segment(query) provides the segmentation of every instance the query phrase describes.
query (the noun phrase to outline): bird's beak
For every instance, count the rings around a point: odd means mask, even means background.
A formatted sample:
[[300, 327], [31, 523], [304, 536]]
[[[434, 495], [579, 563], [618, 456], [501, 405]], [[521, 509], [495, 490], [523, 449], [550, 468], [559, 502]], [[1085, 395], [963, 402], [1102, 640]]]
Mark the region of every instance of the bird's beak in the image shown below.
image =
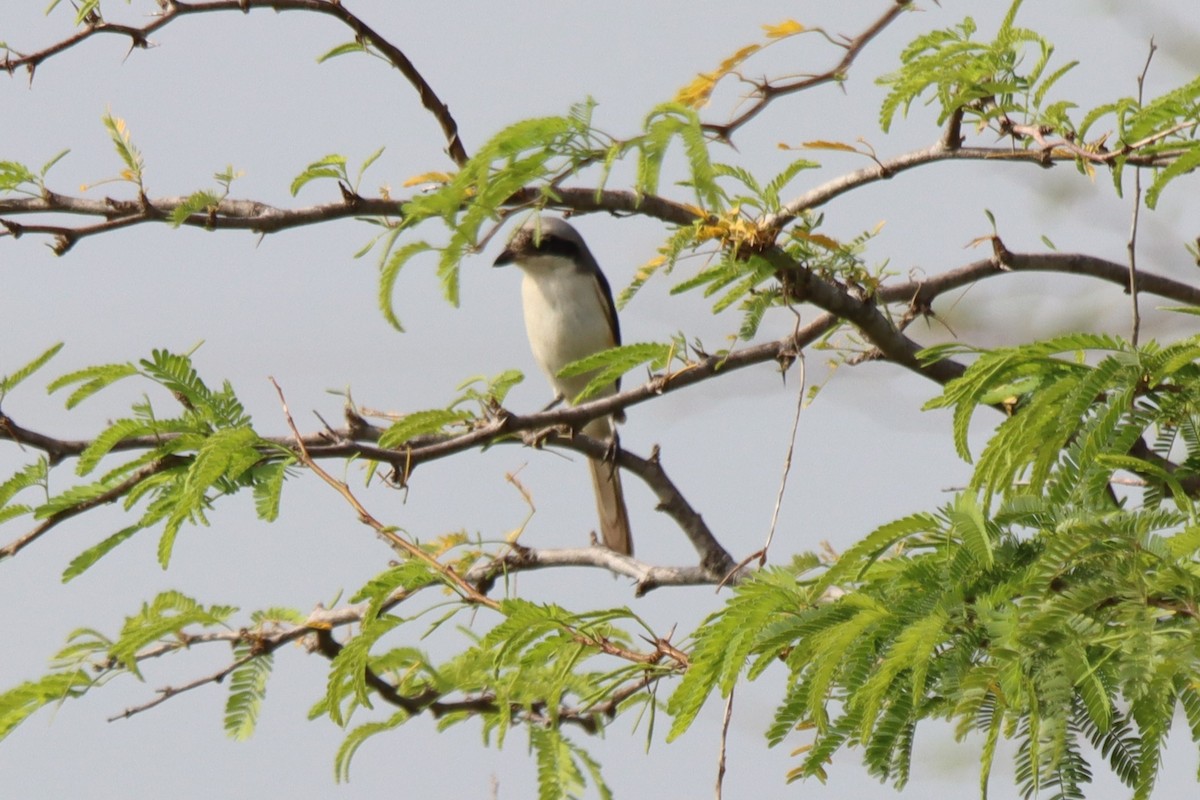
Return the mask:
[[507, 246], [499, 255], [493, 263], [493, 267], [500, 267], [515, 263], [516, 259], [516, 255], [512, 249]]

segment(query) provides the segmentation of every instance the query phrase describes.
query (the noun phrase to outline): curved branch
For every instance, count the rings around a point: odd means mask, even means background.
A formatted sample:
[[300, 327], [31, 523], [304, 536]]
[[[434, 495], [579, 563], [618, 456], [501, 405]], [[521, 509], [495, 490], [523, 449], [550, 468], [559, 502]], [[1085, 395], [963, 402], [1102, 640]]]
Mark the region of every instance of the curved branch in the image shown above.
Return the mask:
[[873, 23], [857, 36], [838, 44], [846, 50], [840, 62], [825, 72], [785, 84], [774, 84], [765, 81], [756, 85], [754, 92], [755, 100], [747, 109], [725, 124], [705, 123], [701, 127], [722, 141], [729, 142], [734, 132], [757, 116], [775, 99], [828, 83], [842, 81], [860, 52], [883, 30], [912, 5], [912, 0], [894, 0], [893, 5]]
[[[933, 163], [952, 160], [970, 160], [1029, 163], [1046, 168], [1061, 162], [1075, 162], [1076, 156], [1065, 151], [1018, 150], [1000, 147], [948, 147], [941, 141], [929, 147], [910, 152], [840, 176], [808, 191], [785, 204], [779, 212], [764, 217], [760, 226], [772, 230], [781, 229], [805, 211], [819, 207], [844, 194], [863, 185], [890, 179], [900, 172]], [[1159, 153], [1149, 156], [1132, 156], [1127, 159], [1126, 164], [1142, 167], [1159, 167], [1170, 160], [1170, 154]]]
[[[1070, 253], [1013, 253], [1002, 248], [997, 258], [983, 259], [925, 279], [908, 281], [901, 284], [890, 284], [880, 289], [877, 296], [886, 303], [908, 301], [920, 307], [927, 308], [934, 298], [949, 291], [975, 283], [980, 280], [1012, 272], [1054, 272], [1090, 277], [1116, 284], [1129, 291], [1129, 266], [1093, 256]], [[1159, 275], [1138, 270], [1137, 289], [1139, 293], [1149, 293], [1190, 305], [1200, 306], [1200, 288]]]
[[422, 104], [434, 117], [441, 128], [447, 143], [447, 153], [459, 167], [469, 159], [459, 137], [457, 125], [447, 106], [404, 53], [351, 12], [338, 0], [208, 0], [204, 2], [184, 2], [180, 0], [158, 0], [162, 10], [152, 22], [140, 27], [105, 22], [95, 13], [75, 35], [30, 54], [13, 56], [10, 51], [0, 62], [0, 69], [11, 73], [22, 68], [27, 70], [31, 80], [37, 67], [46, 60], [78, 45], [96, 35], [111, 34], [127, 37], [132, 48], [147, 49], [150, 45], [149, 35], [186, 15], [227, 11], [238, 11], [244, 13], [261, 8], [277, 11], [305, 11], [333, 16], [354, 31], [357, 41], [371, 44], [391, 65], [398, 69], [418, 93]]

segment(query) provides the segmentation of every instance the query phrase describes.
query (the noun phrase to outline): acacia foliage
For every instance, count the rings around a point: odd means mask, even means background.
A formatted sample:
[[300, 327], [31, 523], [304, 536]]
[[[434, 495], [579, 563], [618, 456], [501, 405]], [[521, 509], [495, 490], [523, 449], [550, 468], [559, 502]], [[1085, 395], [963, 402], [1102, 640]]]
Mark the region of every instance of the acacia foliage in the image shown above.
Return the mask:
[[[740, 680], [777, 680], [781, 697], [766, 739], [798, 745], [793, 778], [822, 777], [829, 759], [856, 746], [871, 772], [900, 786], [908, 779], [917, 724], [948, 719], [960, 736], [982, 732], [981, 790], [985, 791], [999, 740], [1016, 739], [1017, 777], [1024, 792], [1081, 798], [1096, 753], [1139, 798], [1151, 794], [1176, 708], [1182, 708], [1192, 743], [1200, 742], [1200, 534], [1194, 501], [1200, 467], [1200, 339], [1138, 344], [1113, 336], [1078, 334], [989, 351], [956, 344], [925, 351], [911, 369], [950, 363], [962, 366], [930, 405], [954, 408], [952, 437], [967, 461], [969, 423], [981, 408], [1006, 414], [975, 461], [971, 484], [942, 508], [884, 524], [834, 560], [807, 554], [741, 579], [727, 602], [683, 642], [668, 642], [627, 608], [575, 610], [512, 596], [490, 599], [503, 546], [456, 537], [416, 544], [352, 596], [343, 616], [306, 615], [289, 608], [241, 611], [166, 591], [149, 600], [111, 635], [90, 628], [73, 632], [46, 675], [0, 693], [0, 736], [41, 708], [83, 694], [118, 676], [140, 677], [139, 663], [213, 641], [233, 644], [233, 661], [207, 682], [229, 678], [224, 727], [236, 739], [251, 735], [280, 646], [302, 638], [331, 661], [326, 690], [309, 712], [349, 730], [334, 765], [342, 779], [361, 743], [427, 713], [445, 726], [478, 721], [485, 742], [500, 744], [519, 723], [536, 755], [541, 797], [576, 796], [590, 784], [608, 796], [603, 771], [576, 734], [598, 732], [617, 714], [669, 715], [669, 740], [683, 736], [712, 695], [728, 696]], [[704, 122], [701, 112], [716, 88], [764, 48], [814, 31], [790, 21], [765, 27], [765, 42], [748, 45], [647, 113], [641, 130], [621, 138], [594, 127], [590, 100], [556, 116], [521, 121], [495, 134], [453, 172], [425, 172], [421, 190], [371, 222], [378, 232], [358, 253], [379, 258], [381, 313], [399, 329], [393, 290], [410, 260], [433, 253], [446, 300], [457, 303], [459, 265], [498, 220], [530, 208], [602, 209], [654, 215], [673, 225], [663, 245], [620, 296], [626, 303], [648, 279], [672, 275], [687, 254], [712, 253], [709, 263], [678, 280], [673, 290], [710, 296], [714, 313], [735, 312], [737, 339], [754, 340], [764, 315], [808, 300], [837, 317], [822, 334], [847, 324], [884, 352], [877, 325], [899, 337], [901, 324], [874, 309], [890, 275], [867, 262], [872, 229], [844, 242], [822, 231], [821, 200], [787, 201], [786, 191], [823, 150], [864, 152], [858, 145], [818, 140], [775, 176], [754, 176], [719, 147], [730, 130]], [[168, 567], [176, 541], [226, 497], [249, 489], [263, 521], [277, 517], [287, 480], [322, 457], [296, 441], [260, 433], [227, 383], [212, 389], [184, 354], [156, 350], [140, 361], [88, 367], [50, 381], [70, 407], [140, 379], [157, 392], [78, 447], [58, 440], [0, 484], [0, 523], [42, 531], [105, 502], [121, 502], [131, 522], [83, 550], [62, 573], [70, 581], [136, 535], [157, 534], [159, 563]], [[885, 133], [914, 103], [933, 103], [943, 129], [941, 157], [961, 149], [968, 130], [1002, 133], [1026, 159], [1072, 161], [1085, 176], [1107, 168], [1119, 193], [1129, 168], [1152, 170], [1147, 206], [1199, 163], [1200, 78], [1152, 100], [1122, 98], [1082, 111], [1054, 90], [1076, 61], [1056, 62], [1050, 42], [1016, 23], [1018, 1], [990, 40], [970, 21], [920, 35], [903, 50], [878, 116]], [[471, 434], [502, 416], [506, 392], [521, 376], [508, 372], [465, 385], [444, 407], [412, 412], [386, 429], [355, 428], [347, 435], [353, 456], [403, 482], [406, 453]], [[626, 345], [570, 367], [602, 384], [644, 364], [661, 376], [695, 367], [709, 356], [679, 340]], [[232, 168], [169, 208], [167, 223], [221, 226], [236, 173]], [[375, 152], [350, 179], [349, 158], [334, 153], [306, 166], [291, 184], [293, 195], [322, 180], [336, 181], [352, 207]], [[108, 113], [103, 120], [120, 160], [117, 177], [145, 199], [144, 160], [125, 121]], [[481, 633], [451, 658], [435, 662], [412, 641], [468, 613]], [[0, 161], [0, 193], [47, 200], [54, 159], [39, 169]], [[0, 401], [52, 361], [57, 345], [0, 381]], [[675, 152], [689, 174], [678, 199], [665, 196], [663, 167]], [[431, 588], [450, 591], [450, 601], [422, 614], [403, 614], [411, 597]], [[609, 192], [614, 167], [632, 163], [628, 191]], [[99, 2], [80, 4], [78, 24], [94, 25]], [[63, 461], [73, 462], [78, 481], [59, 489]], [[326, 57], [372, 51], [359, 39]], [[0, 416], [9, 439], [39, 446]], [[1122, 475], [1138, 476], [1137, 488], [1121, 488]], [[567, 179], [592, 178], [583, 193]]]

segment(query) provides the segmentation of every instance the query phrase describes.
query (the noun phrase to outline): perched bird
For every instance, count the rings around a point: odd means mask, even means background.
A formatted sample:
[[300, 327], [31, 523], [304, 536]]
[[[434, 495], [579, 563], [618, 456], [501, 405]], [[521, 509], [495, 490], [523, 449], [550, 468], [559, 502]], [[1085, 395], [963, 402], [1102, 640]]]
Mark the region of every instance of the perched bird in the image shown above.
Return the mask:
[[[523, 272], [522, 294], [525, 324], [533, 356], [558, 396], [571, 403], [590, 381], [591, 374], [560, 378], [557, 373], [567, 364], [620, 344], [619, 324], [609, 284], [579, 233], [571, 225], [557, 218], [542, 216], [532, 218], [517, 230], [493, 266], [516, 264]], [[619, 472], [615, 465], [603, 459], [589, 459], [604, 545], [627, 556], [633, 553], [630, 529]], [[597, 439], [616, 441], [612, 418], [600, 417], [587, 422], [581, 432]], [[600, 398], [618, 392], [619, 380], [595, 395]]]

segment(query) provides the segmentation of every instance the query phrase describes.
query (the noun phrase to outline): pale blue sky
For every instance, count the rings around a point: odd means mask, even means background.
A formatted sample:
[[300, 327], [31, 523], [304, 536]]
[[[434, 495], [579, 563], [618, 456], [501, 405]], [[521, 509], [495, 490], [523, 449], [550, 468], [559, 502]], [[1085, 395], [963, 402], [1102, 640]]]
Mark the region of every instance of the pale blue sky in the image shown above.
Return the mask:
[[[377, 312], [375, 262], [351, 258], [372, 232], [361, 223], [341, 222], [267, 237], [146, 226], [82, 242], [58, 259], [36, 237], [0, 241], [0, 374], [61, 339], [67, 346], [45, 374], [5, 400], [4, 410], [28, 428], [87, 437], [138, 399], [132, 388], [112, 390], [69, 413], [39, 390], [48, 378], [85, 365], [141, 358], [156, 346], [184, 350], [203, 340], [195, 362], [208, 380], [230, 379], [265, 433], [286, 430], [268, 375], [278, 379], [303, 430], [319, 427], [309, 409], [336, 420], [341, 402], [325, 390], [350, 388], [364, 406], [404, 411], [444, 405], [464, 378], [518, 367], [529, 375], [509, 404], [530, 411], [549, 398], [524, 341], [516, 272], [489, 269], [498, 245], [464, 262], [460, 309], [441, 302], [430, 262], [413, 261], [397, 284], [396, 307], [409, 332], [397, 335]], [[112, 175], [119, 167], [99, 118], [108, 110], [125, 119], [145, 157], [149, 193], [172, 196], [211, 185], [210, 175], [231, 163], [246, 173], [233, 194], [288, 206], [335, 199], [334, 184], [312, 184], [293, 200], [287, 186], [306, 163], [334, 151], [359, 161], [386, 144], [362, 189], [388, 184], [398, 197], [407, 177], [449, 166], [440, 132], [401, 76], [373, 58], [345, 57], [317, 66], [314, 57], [350, 36], [330, 18], [261, 12], [182, 19], [155, 36], [156, 48], [127, 55], [119, 37], [98, 38], [41, 66], [31, 89], [22, 74], [0, 83], [4, 120], [0, 157], [38, 165], [68, 146], [51, 183], [65, 192]], [[258, 735], [239, 745], [221, 732], [224, 687], [205, 687], [127, 722], [103, 721], [165, 686], [214, 670], [226, 652], [199, 653], [147, 669], [145, 685], [127, 679], [32, 719], [0, 746], [0, 787], [11, 797], [336, 798], [488, 796], [493, 777], [501, 799], [534, 796], [534, 765], [517, 730], [503, 751], [481, 748], [474, 723], [438, 736], [426, 718], [370, 742], [358, 753], [350, 785], [333, 785], [332, 762], [342, 731], [304, 715], [324, 690], [325, 661], [296, 650], [279, 653]], [[765, 0], [746, 7], [688, 2], [582, 4], [530, 2], [406, 3], [361, 0], [350, 7], [410, 56], [454, 112], [469, 151], [504, 124], [595, 97], [597, 123], [617, 136], [631, 134], [651, 107], [783, 18], [852, 35], [887, 5], [885, 0], [833, 3]], [[310, 607], [356, 588], [386, 566], [390, 554], [325, 487], [308, 477], [285, 488], [283, 517], [271, 526], [254, 521], [248, 497], [221, 504], [207, 529], [185, 529], [168, 573], [155, 564], [155, 535], [142, 535], [65, 587], [57, 578], [73, 556], [121, 526], [119, 511], [105, 509], [63, 526], [0, 568], [0, 603], [13, 622], [0, 653], [0, 687], [37, 675], [75, 626], [116, 632], [123, 618], [162, 588], [176, 588], [205, 602]], [[800, 421], [797, 450], [772, 555], [777, 563], [826, 539], [839, 549], [891, 518], [939, 504], [969, 473], [950, 447], [948, 415], [919, 411], [937, 387], [889, 365], [841, 368]], [[1036, 250], [1044, 233], [1058, 245], [1122, 261], [1130, 207], [1099, 177], [1095, 186], [1071, 169], [989, 164], [922, 168], [846, 196], [825, 208], [829, 234], [846, 238], [886, 221], [867, 261], [934, 274], [983, 256], [963, 245], [991, 231], [982, 209], [992, 210], [1011, 249]], [[777, 491], [797, 390], [766, 365], [636, 408], [622, 431], [622, 444], [641, 454], [661, 443], [664, 465], [736, 558], [762, 546]], [[539, 508], [525, 535], [532, 544], [577, 545], [593, 523], [585, 469], [551, 454], [505, 447], [421, 467], [407, 496], [381, 489], [363, 493], [375, 515], [425, 538], [460, 529], [494, 539], [523, 522], [525, 505], [503, 476], [517, 469]], [[738, 151], [715, 155], [769, 176], [794, 156], [776, 143], [865, 138], [884, 156], [928, 145], [938, 136], [924, 107], [881, 134], [874, 77], [896, 66], [897, 51], [918, 32], [974, 14], [988, 31], [1008, 4], [946, 1], [900, 19], [859, 59], [844, 90], [828, 87], [779, 102], [737, 136]], [[1056, 42], [1060, 59], [1084, 61], [1060, 89], [1084, 106], [1133, 92], [1151, 34], [1160, 46], [1148, 83], [1152, 93], [1200, 72], [1195, 16], [1169, 0], [1128, 4], [1091, 0], [1027, 3], [1020, 20]], [[1125, 332], [1129, 304], [1119, 289], [1041, 276], [1017, 276], [970, 290], [951, 314], [958, 332], [981, 342], [1011, 342], [1078, 324]], [[789, 746], [766, 751], [763, 734], [782, 680], [769, 673], [738, 696], [730, 743], [726, 797], [888, 798], [895, 793], [862, 773], [856, 752], [839, 753], [828, 785], [784, 786]], [[602, 763], [617, 796], [708, 797], [714, 781], [721, 709], [713, 707], [681, 741], [643, 751], [645, 734], [623, 719], [601, 740], [581, 740]], [[662, 590], [635, 600], [625, 580], [579, 571], [520, 576], [527, 596], [577, 607], [627, 603], [660, 630], [689, 630], [720, 602], [710, 589]], [[655, 280], [621, 314], [625, 341], [663, 340], [680, 330], [716, 349], [737, 319], [711, 316], [700, 296], [668, 297], [671, 280]], [[1200, 193], [1191, 175], [1167, 191], [1162, 210], [1142, 219], [1142, 267], [1186, 280], [1196, 275], [1181, 242], [1196, 233]], [[624, 286], [665, 235], [654, 222], [593, 216], [575, 221], [615, 287]], [[934, 729], [922, 734], [908, 796], [976, 792], [976, 751]], [[666, 564], [690, 563], [691, 550], [643, 486], [625, 481], [640, 557]], [[44, 0], [0, 7], [0, 41], [30, 51], [70, 34], [68, 7], [43, 18]], [[823, 69], [839, 57], [813, 36], [774, 47], [753, 68], [774, 73]], [[1165, 795], [1194, 790], [1195, 756], [1182, 737], [1169, 751]], [[863, 164], [830, 152], [784, 196]], [[138, 21], [154, 2], [111, 3], [110, 16]], [[1098, 797], [1126, 797], [1097, 763]], [[783, 334], [793, 321], [782, 312], [768, 319], [761, 338]], [[993, 798], [1013, 797], [1004, 766], [993, 778]], [[0, 446], [0, 466], [10, 470], [28, 455]], [[421, 646], [447, 654], [458, 640], [441, 634]], [[821, 353], [809, 356], [809, 382], [827, 377]], [[735, 96], [726, 90], [707, 114], [719, 120]], [[967, 314], [990, 305], [983, 325], [970, 325]]]

